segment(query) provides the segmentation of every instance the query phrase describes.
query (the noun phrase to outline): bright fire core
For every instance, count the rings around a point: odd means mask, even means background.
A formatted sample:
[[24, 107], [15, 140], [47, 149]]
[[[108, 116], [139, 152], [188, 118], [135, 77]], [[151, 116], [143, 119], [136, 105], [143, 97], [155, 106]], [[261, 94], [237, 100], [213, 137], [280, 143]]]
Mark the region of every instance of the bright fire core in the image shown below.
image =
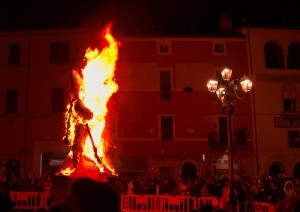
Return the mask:
[[86, 176], [92, 173], [97, 174], [116, 174], [110, 162], [105, 154], [106, 150], [109, 146], [108, 141], [104, 140], [103, 133], [105, 126], [105, 117], [108, 112], [107, 103], [112, 95], [119, 89], [114, 79], [115, 68], [118, 57], [118, 48], [119, 44], [111, 34], [111, 23], [103, 31], [100, 37], [106, 44], [102, 50], [88, 48], [85, 55], [86, 66], [79, 71], [72, 69], [72, 80], [73, 86], [71, 94], [71, 101], [68, 106], [68, 110], [66, 114], [66, 135], [64, 139], [67, 145], [72, 146], [61, 171], [62, 174], [78, 177], [82, 175]]

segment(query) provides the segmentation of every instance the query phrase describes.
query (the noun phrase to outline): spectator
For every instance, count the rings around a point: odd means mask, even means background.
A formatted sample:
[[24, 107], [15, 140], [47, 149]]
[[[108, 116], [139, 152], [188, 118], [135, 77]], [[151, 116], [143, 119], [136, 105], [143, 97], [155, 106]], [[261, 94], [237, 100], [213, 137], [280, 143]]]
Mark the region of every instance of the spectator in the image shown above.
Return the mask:
[[275, 205], [275, 209], [274, 212], [299, 212], [300, 210], [300, 196], [295, 196], [286, 198]]
[[164, 177], [162, 180], [162, 182], [160, 188], [160, 194], [172, 194], [174, 185], [172, 184], [168, 178]]
[[30, 177], [29, 181], [30, 191], [39, 191], [40, 189], [40, 183], [37, 177], [36, 177], [33, 173]]
[[291, 180], [287, 180], [284, 184], [284, 188], [282, 189], [284, 189], [284, 193], [286, 198], [292, 197], [296, 195], [294, 184]]
[[48, 206], [49, 204], [50, 206], [51, 191], [52, 185], [52, 181], [50, 175], [46, 176], [42, 178], [41, 179], [41, 188], [44, 194], [43, 196], [44, 198], [43, 202]]
[[300, 179], [297, 178], [295, 181], [295, 191], [296, 195], [300, 195]]
[[226, 208], [230, 207], [231, 202], [230, 201], [231, 190], [230, 185], [230, 180], [226, 179], [224, 181], [224, 185], [222, 191], [221, 201], [224, 206], [224, 208]]
[[114, 187], [108, 183], [100, 182], [95, 181], [89, 178], [79, 178], [72, 183], [70, 188], [70, 192], [65, 198], [62, 204], [61, 211], [64, 212], [99, 212], [120, 212], [120, 200], [118, 195]]
[[206, 181], [204, 181], [201, 188], [201, 197], [208, 197], [209, 195], [208, 187]]
[[127, 186], [127, 195], [131, 195], [134, 194], [134, 188], [135, 188], [134, 184], [134, 180], [131, 178], [128, 183]]
[[199, 182], [199, 180], [197, 177], [195, 180], [194, 178], [193, 184], [191, 188], [191, 195], [194, 197], [200, 197], [201, 195], [201, 186]]
[[7, 180], [8, 185], [8, 189], [11, 191], [15, 191], [17, 189], [18, 185], [18, 179], [15, 174], [16, 173], [10, 173], [9, 178]]
[[186, 196], [187, 192], [188, 192], [188, 188], [187, 181], [186, 179], [181, 179], [180, 183], [179, 181], [179, 184], [178, 188], [179, 186], [180, 195], [182, 196]]
[[0, 176], [0, 211], [3, 212], [10, 212], [12, 209], [14, 205], [14, 204], [10, 199], [8, 187], [8, 185], [6, 181], [6, 178], [2, 176]]
[[9, 194], [9, 192], [7, 191], [0, 191], [0, 211], [3, 212], [11, 212], [13, 208], [14, 204], [10, 199]]

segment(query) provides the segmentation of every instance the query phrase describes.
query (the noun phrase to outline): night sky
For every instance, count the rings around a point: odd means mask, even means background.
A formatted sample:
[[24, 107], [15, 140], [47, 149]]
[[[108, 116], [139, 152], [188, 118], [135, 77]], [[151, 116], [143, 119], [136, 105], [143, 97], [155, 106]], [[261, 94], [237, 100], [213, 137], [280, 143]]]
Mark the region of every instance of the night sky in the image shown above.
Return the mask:
[[115, 28], [120, 32], [127, 35], [144, 34], [207, 34], [218, 33], [218, 22], [221, 14], [229, 14], [232, 18], [234, 28], [240, 27], [244, 22], [247, 26], [270, 27], [285, 27], [300, 28], [300, 13], [297, 8], [296, 4], [296, 0], [206, 0], [119, 0], [32, 0], [11, 0], [9, 1], [1, 1], [0, 6], [0, 30], [28, 29], [45, 28], [76, 27], [81, 26], [100, 26], [105, 24], [109, 21], [114, 21]]

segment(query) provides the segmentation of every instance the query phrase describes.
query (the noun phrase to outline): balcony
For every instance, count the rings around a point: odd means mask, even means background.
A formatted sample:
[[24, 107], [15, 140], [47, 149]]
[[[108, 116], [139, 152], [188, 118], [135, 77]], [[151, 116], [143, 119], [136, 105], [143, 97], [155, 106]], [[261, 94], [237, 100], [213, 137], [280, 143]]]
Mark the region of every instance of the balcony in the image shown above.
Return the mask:
[[[213, 148], [226, 148], [227, 146], [227, 132], [222, 133], [217, 131], [213, 131], [208, 133], [208, 147]], [[233, 138], [232, 143], [233, 147], [238, 148], [243, 148], [248, 146], [247, 136], [246, 129], [244, 128], [242, 128], [237, 131], [233, 131]]]

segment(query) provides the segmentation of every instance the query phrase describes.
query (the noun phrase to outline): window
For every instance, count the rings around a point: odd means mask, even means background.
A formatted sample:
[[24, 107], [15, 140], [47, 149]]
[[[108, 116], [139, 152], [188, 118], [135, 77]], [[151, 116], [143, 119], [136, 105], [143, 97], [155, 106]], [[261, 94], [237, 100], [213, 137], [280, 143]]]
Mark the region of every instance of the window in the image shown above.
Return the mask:
[[174, 176], [174, 168], [172, 167], [160, 167], [160, 177], [166, 178], [168, 179], [172, 179]]
[[242, 127], [244, 128], [240, 128], [238, 131], [236, 141], [237, 145], [246, 145], [247, 143], [247, 135], [246, 128]]
[[218, 56], [222, 55], [226, 55], [226, 42], [222, 43], [224, 42], [213, 42], [212, 45], [213, 51], [213, 55], [218, 55]]
[[65, 89], [63, 88], [53, 88], [52, 91], [52, 104], [51, 111], [54, 113], [61, 113], [65, 112]]
[[294, 99], [284, 99], [284, 112], [295, 112], [296, 110], [296, 100]]
[[157, 54], [160, 55], [168, 55], [172, 54], [172, 47], [171, 42], [167, 42], [163, 41], [164, 42], [158, 42], [157, 45]]
[[214, 47], [214, 52], [217, 53], [224, 53], [224, 45], [222, 44], [215, 44]]
[[168, 46], [166, 45], [160, 45], [160, 52], [169, 52]]
[[17, 89], [8, 89], [6, 92], [6, 105], [5, 112], [8, 113], [17, 113], [18, 111], [18, 97], [19, 93]]
[[283, 51], [280, 45], [274, 42], [269, 42], [265, 45], [264, 49], [265, 57], [266, 68], [269, 69], [284, 69], [284, 62]]
[[173, 117], [171, 116], [162, 116], [160, 122], [161, 120], [161, 140], [164, 141], [172, 141], [173, 139]]
[[283, 112], [296, 112], [297, 110], [297, 104], [298, 92], [298, 88], [296, 84], [294, 83], [287, 83], [281, 86], [282, 105], [283, 109], [282, 107]]
[[300, 43], [294, 42], [290, 44], [288, 50], [287, 61], [288, 69], [300, 69], [300, 59], [299, 61], [300, 55]]
[[289, 147], [292, 148], [300, 148], [299, 135], [299, 131], [288, 131]]
[[170, 101], [171, 99], [171, 75], [170, 71], [160, 71], [160, 83], [161, 99], [163, 101]]
[[69, 43], [67, 42], [51, 42], [49, 48], [49, 62], [52, 63], [63, 63], [68, 62], [69, 58]]
[[10, 44], [9, 47], [9, 53], [8, 60], [8, 64], [19, 64], [20, 60], [19, 62], [20, 58], [20, 44], [19, 44], [13, 43], [15, 44]]

